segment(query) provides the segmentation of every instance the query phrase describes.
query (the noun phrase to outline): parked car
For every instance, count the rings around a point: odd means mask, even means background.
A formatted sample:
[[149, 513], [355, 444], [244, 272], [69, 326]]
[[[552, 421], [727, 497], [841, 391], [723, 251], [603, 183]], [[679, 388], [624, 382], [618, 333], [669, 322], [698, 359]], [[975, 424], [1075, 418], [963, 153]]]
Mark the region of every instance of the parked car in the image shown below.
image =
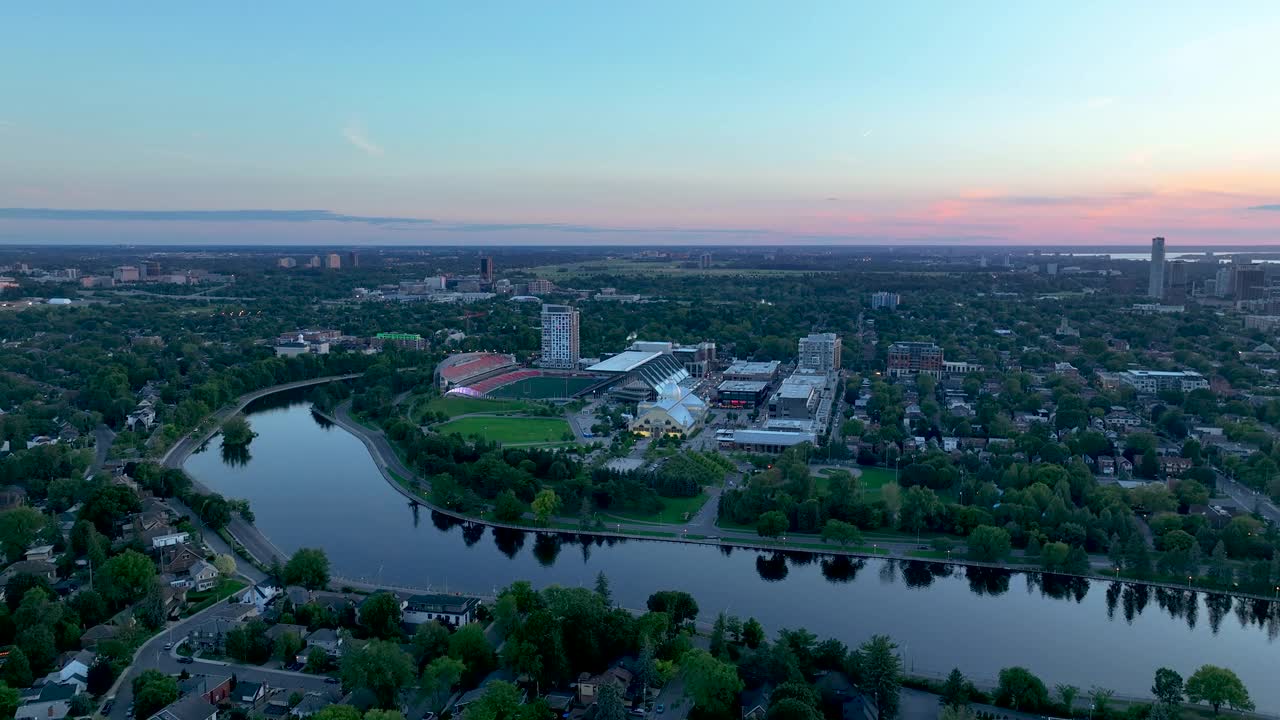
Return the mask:
[[171, 642], [164, 644], [163, 648], [166, 652], [172, 649], [173, 645]]
[[334, 677], [326, 677], [324, 682], [330, 684], [339, 684], [339, 679]]
[[102, 708], [101, 712], [103, 716], [109, 715], [114, 705], [114, 697], [107, 699]]
[[178, 657], [177, 663], [182, 664], [191, 664], [194, 662], [193, 658], [188, 656]]
[[664, 704], [660, 703], [656, 705], [655, 709], [658, 714], [663, 714], [665, 709]]

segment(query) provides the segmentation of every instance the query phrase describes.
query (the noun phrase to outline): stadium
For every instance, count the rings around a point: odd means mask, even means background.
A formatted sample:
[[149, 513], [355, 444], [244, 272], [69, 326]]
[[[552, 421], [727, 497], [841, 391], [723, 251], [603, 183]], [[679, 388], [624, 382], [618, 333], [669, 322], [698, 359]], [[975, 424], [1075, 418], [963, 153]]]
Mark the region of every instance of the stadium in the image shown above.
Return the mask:
[[436, 370], [437, 387], [447, 395], [497, 399], [534, 400], [566, 400], [587, 393], [611, 379], [596, 373], [525, 368], [519, 367], [512, 356], [492, 353], [469, 353], [448, 357]]

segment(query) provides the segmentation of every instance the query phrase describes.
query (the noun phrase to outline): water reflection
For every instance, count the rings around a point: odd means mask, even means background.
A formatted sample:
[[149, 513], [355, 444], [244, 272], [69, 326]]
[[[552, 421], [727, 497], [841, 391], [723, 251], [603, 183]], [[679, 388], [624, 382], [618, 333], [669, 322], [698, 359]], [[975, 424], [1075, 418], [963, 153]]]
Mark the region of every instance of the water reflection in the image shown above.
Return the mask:
[[785, 555], [781, 553], [774, 553], [770, 555], [761, 554], [756, 557], [756, 570], [760, 578], [768, 582], [778, 582], [784, 580], [789, 573]]
[[965, 568], [965, 575], [971, 591], [976, 595], [997, 596], [1002, 595], [1008, 592], [1012, 572], [1005, 569], [969, 566]]
[[547, 533], [538, 533], [535, 538], [533, 553], [538, 562], [545, 567], [549, 567], [554, 564], [560, 552], [561, 546], [559, 537], [553, 534]]
[[233, 467], [242, 467], [247, 465], [252, 458], [248, 445], [231, 445], [221, 444], [221, 457], [224, 463]]
[[866, 564], [865, 559], [841, 555], [822, 559], [821, 564], [822, 576], [832, 583], [848, 583], [855, 580], [858, 572], [864, 568]]

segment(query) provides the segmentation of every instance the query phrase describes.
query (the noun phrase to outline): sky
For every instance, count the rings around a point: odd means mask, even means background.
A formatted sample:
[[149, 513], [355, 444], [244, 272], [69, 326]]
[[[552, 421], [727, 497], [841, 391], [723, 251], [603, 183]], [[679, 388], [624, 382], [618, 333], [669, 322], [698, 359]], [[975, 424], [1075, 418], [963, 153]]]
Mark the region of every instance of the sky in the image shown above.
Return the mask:
[[1224, 2], [805, 2], [407, 2], [43, 3], [32, 0], [0, 4], [0, 242], [450, 244], [1002, 244], [1141, 245], [1157, 234], [1177, 245], [1280, 244], [1280, 4], [1272, 0]]

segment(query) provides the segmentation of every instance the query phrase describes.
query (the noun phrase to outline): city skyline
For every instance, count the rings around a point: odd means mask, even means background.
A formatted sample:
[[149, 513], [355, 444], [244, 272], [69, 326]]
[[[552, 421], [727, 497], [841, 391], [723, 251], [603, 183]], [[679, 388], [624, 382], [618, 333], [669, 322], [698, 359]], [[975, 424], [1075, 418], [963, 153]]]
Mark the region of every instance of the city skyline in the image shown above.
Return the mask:
[[1280, 98], [1263, 91], [1280, 56], [1271, 39], [1280, 28], [1280, 7], [1243, 1], [1228, 8], [1082, 4], [1067, 9], [980, 4], [974, 7], [860, 8], [832, 3], [790, 12], [763, 3], [602, 7], [579, 3], [548, 7], [436, 8], [403, 4], [340, 12], [284, 3], [246, 13], [219, 7], [84, 7], [65, 17], [43, 6], [6, 8], [0, 15], [12, 32], [11, 64], [27, 71], [7, 79], [0, 130], [0, 242], [264, 244], [779, 244], [1144, 245], [1152, 236], [1168, 236], [1171, 246], [1280, 244]]

